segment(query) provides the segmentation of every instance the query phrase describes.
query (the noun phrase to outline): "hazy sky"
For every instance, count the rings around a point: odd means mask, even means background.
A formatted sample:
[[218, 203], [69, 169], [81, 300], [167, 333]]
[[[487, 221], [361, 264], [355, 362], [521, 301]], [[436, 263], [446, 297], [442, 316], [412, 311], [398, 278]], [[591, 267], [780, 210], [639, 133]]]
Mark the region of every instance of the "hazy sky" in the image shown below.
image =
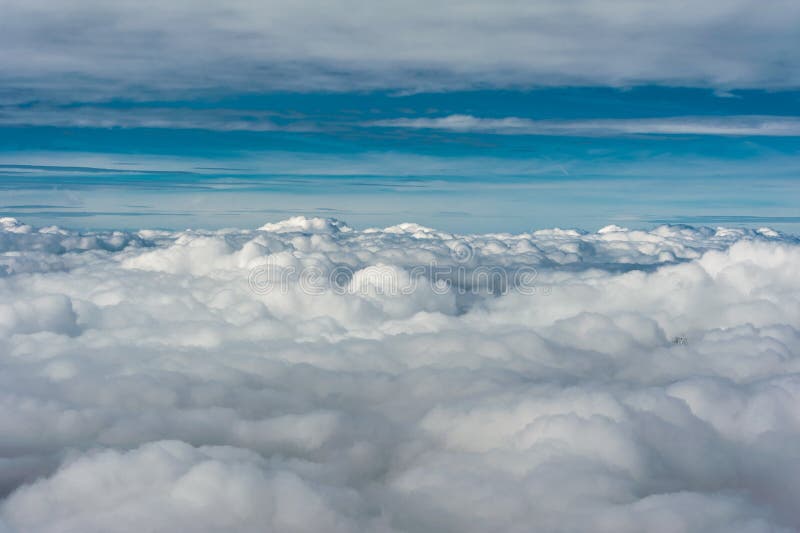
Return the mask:
[[[796, 2], [715, 1], [705, 2], [576, 1], [502, 2], [196, 2], [0, 1], [0, 171], [5, 211], [28, 220], [94, 227], [140, 224], [122, 216], [153, 216], [145, 224], [181, 227], [191, 215], [193, 226], [252, 225], [275, 210], [296, 214], [338, 213], [359, 224], [400, 222], [412, 216], [448, 229], [518, 229], [563, 223], [564, 214], [584, 217], [586, 226], [627, 219], [644, 226], [653, 220], [732, 219], [794, 224], [798, 214], [795, 190], [800, 148], [800, 8]], [[402, 190], [401, 202], [384, 195]]]

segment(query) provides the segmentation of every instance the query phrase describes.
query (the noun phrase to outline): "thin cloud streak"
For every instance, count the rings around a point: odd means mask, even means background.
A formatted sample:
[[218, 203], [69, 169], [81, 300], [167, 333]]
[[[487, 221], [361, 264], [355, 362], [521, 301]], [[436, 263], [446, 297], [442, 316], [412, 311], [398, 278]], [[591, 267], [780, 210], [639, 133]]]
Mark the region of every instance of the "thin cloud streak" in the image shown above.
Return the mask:
[[96, 106], [41, 107], [8, 106], [0, 108], [0, 126], [48, 126], [70, 128], [177, 129], [190, 129], [225, 132], [230, 131], [269, 132], [318, 132], [354, 129], [390, 128], [504, 135], [584, 136], [665, 135], [757, 136], [794, 137], [800, 136], [800, 118], [791, 116], [744, 115], [708, 117], [689, 116], [649, 118], [566, 120], [559, 119], [537, 120], [519, 117], [487, 118], [464, 114], [455, 114], [439, 117], [398, 118], [356, 123], [338, 120], [275, 120], [277, 113], [258, 110], [226, 109], [202, 109], [159, 107], [115, 108]]
[[643, 134], [648, 135], [705, 135], [728, 136], [774, 136], [795, 137], [800, 136], [800, 118], [788, 116], [734, 116], [712, 117], [681, 117], [579, 120], [535, 120], [517, 117], [493, 118], [482, 118], [469, 115], [456, 114], [434, 118], [405, 118], [375, 121], [368, 125], [380, 127], [447, 131], [461, 133], [477, 133], [505, 135], [580, 136], [610, 136]]
[[308, 132], [317, 130], [316, 125], [303, 121], [296, 121], [279, 123], [275, 121], [275, 113], [253, 110], [221, 109], [199, 109], [167, 107], [138, 107], [122, 109], [96, 106], [49, 107], [7, 106], [0, 108], [0, 126], [46, 126], [70, 128], [119, 128], [132, 129], [136, 128], [159, 129], [191, 129], [215, 131], [247, 131], [258, 132], [281, 131]]

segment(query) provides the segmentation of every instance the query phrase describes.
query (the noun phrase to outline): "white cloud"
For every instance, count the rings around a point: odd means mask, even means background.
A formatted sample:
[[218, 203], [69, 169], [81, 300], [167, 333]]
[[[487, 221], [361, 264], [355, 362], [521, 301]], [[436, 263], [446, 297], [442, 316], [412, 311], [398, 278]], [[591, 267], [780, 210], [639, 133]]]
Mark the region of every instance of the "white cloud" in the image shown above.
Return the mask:
[[435, 117], [399, 118], [349, 124], [333, 122], [315, 124], [302, 118], [279, 124], [274, 121], [274, 113], [253, 110], [169, 108], [147, 107], [128, 109], [86, 106], [54, 107], [42, 106], [34, 107], [0, 107], [0, 126], [49, 126], [71, 128], [123, 128], [190, 129], [214, 131], [277, 131], [304, 132], [321, 131], [342, 128], [369, 129], [374, 127], [510, 135], [579, 136], [614, 136], [643, 134], [666, 135], [769, 136], [800, 137], [800, 118], [789, 116], [743, 115], [715, 116], [686, 116], [618, 119], [608, 118], [565, 120], [544, 119], [540, 120], [517, 117], [491, 118], [460, 114]]
[[342, 90], [357, 88], [435, 89], [450, 87], [654, 84], [712, 86], [723, 90], [733, 87], [777, 88], [798, 86], [800, 69], [794, 52], [800, 9], [794, 0], [776, 0], [767, 10], [756, 0], [692, 2], [652, 2], [632, 0], [612, 4], [599, 0], [522, 2], [515, 0], [488, 3], [469, 0], [427, 2], [395, 0], [376, 4], [345, 0], [334, 3], [236, 0], [225, 2], [174, 0], [167, 2], [82, 0], [65, 4], [42, 0], [4, 0], [0, 28], [0, 67], [8, 97], [27, 99], [41, 91], [75, 101], [124, 93], [137, 99], [163, 91], [302, 89]]
[[637, 118], [623, 119], [561, 120], [535, 120], [516, 117], [494, 118], [481, 118], [468, 115], [451, 115], [437, 118], [405, 118], [376, 121], [369, 124], [380, 127], [439, 130], [466, 133], [485, 133], [505, 135], [593, 136], [606, 136], [638, 134], [693, 135], [752, 136], [782, 136], [793, 137], [800, 136], [800, 119], [789, 116], [760, 116], [756, 115], [742, 116]]
[[[297, 217], [254, 230], [101, 232], [85, 233], [28, 226], [9, 218], [0, 220], [0, 532], [201, 531], [530, 531], [792, 531], [800, 527], [800, 460], [795, 443], [800, 436], [800, 284], [798, 239], [772, 231], [661, 226], [646, 232], [610, 226], [594, 233], [557, 229], [518, 234], [456, 235], [413, 224], [359, 231], [337, 221]], [[296, 276], [268, 291], [253, 290], [249, 273], [265, 263], [317, 274], [348, 273], [342, 292], [329, 285], [314, 293]], [[535, 267], [535, 291], [489, 291], [469, 275], [484, 266], [508, 273]], [[407, 283], [418, 265], [428, 268], [411, 294], [388, 290], [385, 274]], [[445, 291], [426, 282], [435, 268], [452, 283]]]
[[[6, 506], [10, 526], [22, 524], [26, 531], [165, 531], [177, 526], [205, 532], [226, 531], [352, 531], [357, 525], [333, 507], [335, 497], [324, 493], [331, 488], [314, 486], [289, 470], [270, 465], [257, 454], [231, 447], [208, 447], [194, 448], [182, 442], [162, 441], [145, 445], [126, 453], [110, 451], [96, 452], [69, 462], [52, 478], [25, 488], [15, 494]], [[78, 516], [89, 498], [97, 511], [88, 516]], [[42, 513], [42, 506], [51, 507], [52, 512]]]

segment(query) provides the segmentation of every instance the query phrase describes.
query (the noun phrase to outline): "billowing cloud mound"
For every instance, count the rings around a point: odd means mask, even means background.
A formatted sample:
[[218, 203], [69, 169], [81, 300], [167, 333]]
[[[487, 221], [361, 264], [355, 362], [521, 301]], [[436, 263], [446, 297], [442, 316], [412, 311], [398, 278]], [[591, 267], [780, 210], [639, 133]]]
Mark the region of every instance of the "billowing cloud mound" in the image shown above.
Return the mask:
[[252, 230], [79, 233], [0, 219], [0, 532], [228, 531], [665, 531], [797, 531], [800, 523], [800, 295], [800, 242], [768, 229], [755, 231], [664, 226], [645, 232], [610, 226], [594, 233], [555, 229], [522, 234], [453, 235], [413, 224], [359, 231], [337, 221], [298, 217]]

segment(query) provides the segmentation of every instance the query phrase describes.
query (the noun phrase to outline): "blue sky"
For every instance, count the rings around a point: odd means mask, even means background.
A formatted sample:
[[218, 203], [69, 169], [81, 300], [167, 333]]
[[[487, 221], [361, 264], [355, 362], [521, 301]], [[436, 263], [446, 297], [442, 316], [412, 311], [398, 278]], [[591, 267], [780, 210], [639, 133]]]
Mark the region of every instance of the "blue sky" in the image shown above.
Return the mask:
[[381, 8], [345, 1], [339, 10], [307, 4], [232, 2], [226, 11], [204, 2], [146, 6], [122, 1], [111, 6], [84, 0], [69, 7], [12, 1], [0, 27], [0, 63], [7, 74], [0, 82], [0, 210], [28, 221], [85, 227], [134, 226], [247, 226], [288, 214], [333, 215], [360, 226], [411, 220], [453, 230], [521, 230], [554, 225], [586, 227], [615, 223], [644, 226], [662, 222], [769, 225], [793, 231], [800, 227], [797, 186], [800, 153], [800, 82], [793, 44], [800, 44], [800, 13], [794, 3], [778, 3], [769, 11], [752, 2], [711, 2], [704, 7], [658, 6], [632, 1], [613, 5], [586, 0], [569, 4], [500, 2], [494, 9], [464, 1], [422, 6], [389, 2]]

